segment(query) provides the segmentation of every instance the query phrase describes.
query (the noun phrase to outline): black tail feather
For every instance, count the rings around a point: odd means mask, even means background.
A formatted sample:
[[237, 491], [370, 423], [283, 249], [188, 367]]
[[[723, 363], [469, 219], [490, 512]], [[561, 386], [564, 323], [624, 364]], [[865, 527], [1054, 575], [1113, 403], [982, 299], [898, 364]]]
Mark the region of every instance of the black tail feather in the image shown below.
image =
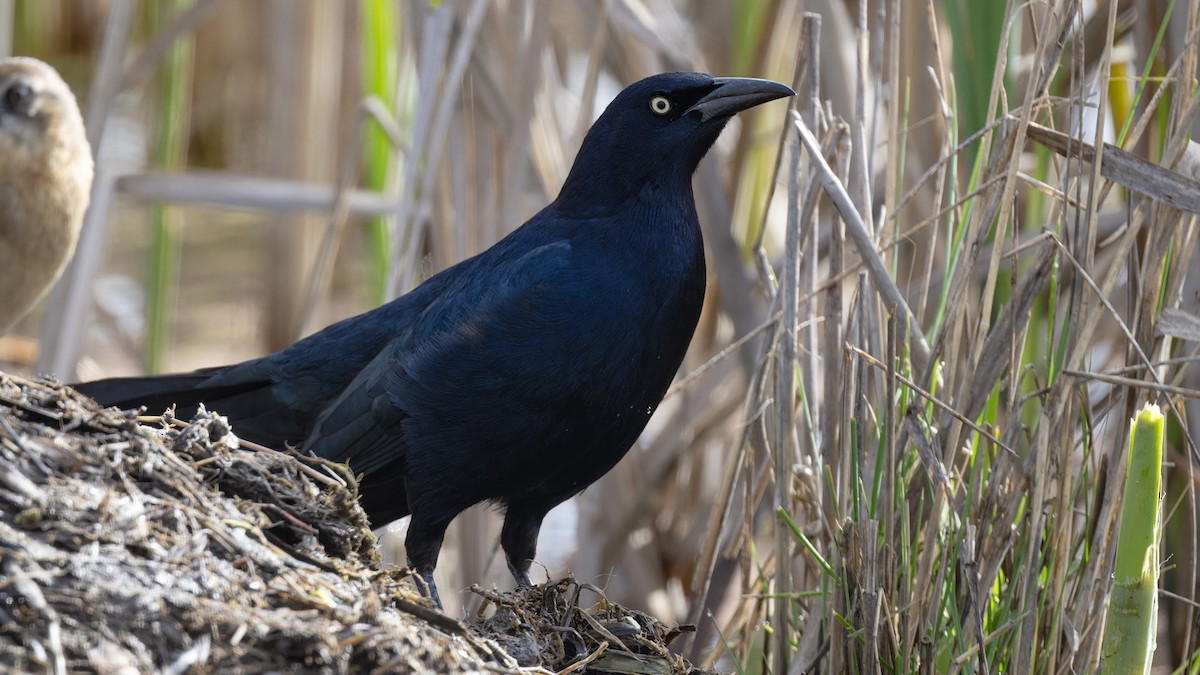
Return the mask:
[[200, 404], [229, 418], [239, 436], [271, 447], [280, 447], [286, 442], [297, 444], [304, 440], [313, 415], [298, 414], [281, 406], [272, 393], [270, 381], [256, 378], [229, 382], [215, 382], [225, 369], [215, 368], [188, 373], [152, 376], [112, 378], [71, 385], [78, 391], [91, 397], [102, 405], [128, 409], [144, 407], [149, 414], [158, 414], [174, 406], [176, 416], [189, 420]]
[[111, 378], [71, 385], [77, 391], [93, 398], [101, 405], [129, 409], [144, 406], [149, 414], [157, 414], [172, 406], [177, 406], [179, 416], [186, 414], [184, 408], [194, 411], [199, 403], [224, 396], [201, 385], [212, 377], [212, 373], [194, 372], [175, 375]]

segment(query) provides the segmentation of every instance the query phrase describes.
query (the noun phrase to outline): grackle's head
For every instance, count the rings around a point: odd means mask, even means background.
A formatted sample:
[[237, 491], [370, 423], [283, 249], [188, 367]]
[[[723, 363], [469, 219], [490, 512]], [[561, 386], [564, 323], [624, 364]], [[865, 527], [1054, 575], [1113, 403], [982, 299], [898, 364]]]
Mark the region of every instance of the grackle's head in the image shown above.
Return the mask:
[[773, 81], [748, 78], [715, 78], [707, 74], [678, 72], [656, 75], [632, 84], [617, 95], [587, 133], [571, 171], [555, 204], [558, 210], [590, 215], [600, 211], [616, 208], [649, 184], [673, 187], [690, 184], [690, 177], [729, 119], [738, 112], [778, 98], [795, 95], [789, 87]]

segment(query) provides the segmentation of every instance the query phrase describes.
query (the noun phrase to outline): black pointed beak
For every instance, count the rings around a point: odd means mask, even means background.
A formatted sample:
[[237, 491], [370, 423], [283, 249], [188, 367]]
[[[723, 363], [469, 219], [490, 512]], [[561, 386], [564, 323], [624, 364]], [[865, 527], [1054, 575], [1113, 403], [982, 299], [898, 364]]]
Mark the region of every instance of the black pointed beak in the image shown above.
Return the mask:
[[739, 112], [772, 100], [795, 95], [794, 91], [788, 86], [774, 81], [754, 78], [714, 78], [713, 82], [716, 88], [691, 107], [688, 112], [699, 112], [702, 123], [714, 118], [731, 116]]

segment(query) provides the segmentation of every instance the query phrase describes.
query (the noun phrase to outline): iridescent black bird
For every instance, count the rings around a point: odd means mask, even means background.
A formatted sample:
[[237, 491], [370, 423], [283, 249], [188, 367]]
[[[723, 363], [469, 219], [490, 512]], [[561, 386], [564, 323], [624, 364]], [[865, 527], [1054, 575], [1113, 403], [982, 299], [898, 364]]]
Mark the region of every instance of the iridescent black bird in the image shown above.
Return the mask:
[[648, 422], [681, 363], [700, 315], [706, 280], [703, 246], [691, 185], [692, 174], [729, 119], [738, 112], [794, 93], [788, 87], [771, 81], [672, 72], [647, 78], [622, 91], [590, 129], [558, 198], [493, 247], [434, 276], [408, 294], [374, 310], [333, 325], [276, 354], [230, 366], [177, 375], [103, 380], [77, 386], [106, 405], [160, 409], [176, 403], [184, 416], [199, 403], [228, 416], [240, 437], [277, 447], [287, 442], [323, 457], [346, 461], [361, 479], [361, 501], [375, 527], [411, 514], [406, 544], [409, 563], [430, 583], [448, 523], [470, 505], [490, 500], [506, 510], [500, 543], [517, 582], [527, 585], [539, 528], [548, 511], [600, 478], [624, 456]]

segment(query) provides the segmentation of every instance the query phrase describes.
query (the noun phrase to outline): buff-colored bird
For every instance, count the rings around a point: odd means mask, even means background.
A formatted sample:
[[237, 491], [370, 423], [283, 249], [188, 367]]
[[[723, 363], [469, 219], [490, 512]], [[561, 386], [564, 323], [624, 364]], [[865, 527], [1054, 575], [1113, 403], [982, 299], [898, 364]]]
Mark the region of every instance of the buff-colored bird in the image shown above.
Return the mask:
[[0, 58], [0, 334], [8, 330], [43, 298], [61, 273], [74, 251], [88, 203], [93, 174], [93, 159], [75, 96], [53, 68], [38, 60], [25, 57]]

